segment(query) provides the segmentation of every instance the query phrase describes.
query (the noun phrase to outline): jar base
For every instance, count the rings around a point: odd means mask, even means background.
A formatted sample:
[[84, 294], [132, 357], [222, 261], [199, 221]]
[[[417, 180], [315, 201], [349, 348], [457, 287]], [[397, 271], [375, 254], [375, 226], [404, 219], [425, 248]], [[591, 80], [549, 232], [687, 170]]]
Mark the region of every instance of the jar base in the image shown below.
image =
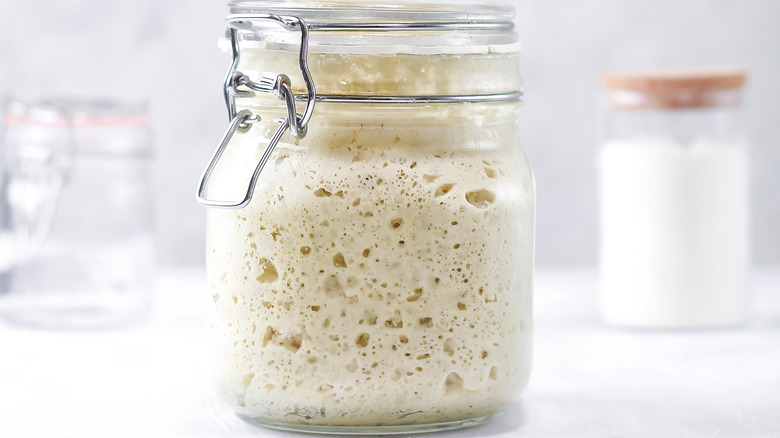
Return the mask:
[[492, 415], [471, 418], [453, 421], [429, 423], [398, 425], [322, 425], [295, 423], [286, 422], [254, 417], [238, 413], [237, 416], [245, 422], [261, 427], [290, 432], [311, 433], [333, 435], [344, 435], [348, 436], [363, 435], [388, 435], [417, 434], [455, 430], [479, 426], [489, 421]]

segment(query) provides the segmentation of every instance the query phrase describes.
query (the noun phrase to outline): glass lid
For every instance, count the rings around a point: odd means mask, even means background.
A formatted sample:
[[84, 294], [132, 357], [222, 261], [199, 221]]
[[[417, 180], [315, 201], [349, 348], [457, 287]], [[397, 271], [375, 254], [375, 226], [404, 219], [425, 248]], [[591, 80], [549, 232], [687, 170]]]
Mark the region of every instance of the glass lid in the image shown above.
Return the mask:
[[335, 24], [354, 23], [370, 24], [375, 23], [432, 23], [501, 24], [510, 25], [514, 16], [514, 8], [506, 6], [467, 4], [456, 5], [443, 3], [374, 3], [358, 1], [333, 2], [291, 1], [266, 1], [246, 0], [228, 3], [232, 14], [275, 13], [275, 14], [296, 16], [307, 21], [313, 30]]

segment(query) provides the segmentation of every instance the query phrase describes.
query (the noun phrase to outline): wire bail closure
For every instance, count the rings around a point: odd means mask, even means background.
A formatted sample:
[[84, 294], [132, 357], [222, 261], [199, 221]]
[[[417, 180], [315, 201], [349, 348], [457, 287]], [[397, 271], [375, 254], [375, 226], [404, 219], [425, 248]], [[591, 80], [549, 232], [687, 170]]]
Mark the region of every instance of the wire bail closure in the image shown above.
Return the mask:
[[[212, 156], [200, 179], [196, 197], [198, 203], [206, 207], [223, 208], [244, 208], [251, 200], [258, 177], [273, 151], [287, 128], [296, 139], [304, 138], [307, 132], [308, 123], [312, 116], [317, 96], [315, 86], [307, 64], [309, 32], [309, 28], [306, 22], [298, 17], [269, 14], [253, 14], [251, 15], [232, 15], [227, 18], [233, 60], [224, 80], [223, 93], [230, 121], [229, 127], [224, 134], [217, 149]], [[218, 162], [236, 131], [247, 132], [252, 124], [260, 121], [259, 116], [253, 114], [247, 108], [236, 113], [235, 97], [249, 97], [252, 91], [238, 89], [242, 85], [254, 91], [274, 94], [278, 98], [285, 101], [287, 109], [287, 117], [281, 121], [265, 149], [255, 169], [243, 198], [238, 202], [206, 199], [207, 186]], [[298, 114], [295, 105], [296, 97], [291, 88], [290, 78], [284, 74], [278, 74], [275, 78], [263, 77], [257, 83], [238, 70], [240, 59], [240, 51], [237, 30], [251, 27], [253, 21], [270, 21], [292, 30], [299, 29], [301, 34], [299, 57], [300, 69], [307, 89], [306, 107], [302, 115]]]
[[[312, 27], [299, 17], [282, 15], [253, 13], [230, 15], [226, 20], [229, 32], [233, 60], [224, 80], [223, 93], [230, 123], [200, 179], [196, 195], [197, 203], [207, 207], [237, 209], [247, 206], [252, 198], [258, 178], [270, 156], [285, 132], [289, 129], [292, 136], [297, 139], [304, 138], [317, 101], [349, 103], [366, 102], [392, 104], [411, 104], [501, 102], [521, 100], [523, 93], [519, 90], [490, 94], [410, 96], [317, 94], [307, 61], [310, 30], [327, 31], [379, 31], [402, 30], [428, 31], [471, 30], [501, 30], [514, 28], [512, 22], [494, 22], [478, 23], [468, 22], [382, 23], [358, 23], [320, 24]], [[236, 132], [244, 133], [251, 129], [251, 125], [261, 120], [248, 109], [236, 112], [236, 97], [252, 97], [252, 91], [274, 94], [278, 98], [285, 101], [287, 116], [279, 121], [279, 126], [273, 134], [256, 166], [242, 200], [237, 202], [206, 199], [206, 192], [214, 169]], [[275, 77], [263, 76], [257, 83], [238, 70], [240, 58], [239, 31], [251, 29], [253, 21], [268, 21], [293, 31], [300, 31], [299, 67], [306, 87], [306, 95], [297, 95], [292, 92], [290, 78], [285, 74], [279, 74]], [[306, 104], [303, 114], [297, 114], [295, 102], [305, 100]]]

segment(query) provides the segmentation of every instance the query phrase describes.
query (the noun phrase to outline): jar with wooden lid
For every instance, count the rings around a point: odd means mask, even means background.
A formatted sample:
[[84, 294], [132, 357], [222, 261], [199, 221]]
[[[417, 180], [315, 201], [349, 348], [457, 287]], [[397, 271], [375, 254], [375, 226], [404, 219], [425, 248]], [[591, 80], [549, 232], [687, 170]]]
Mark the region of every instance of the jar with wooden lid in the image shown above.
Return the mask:
[[741, 122], [741, 97], [746, 75], [743, 71], [665, 71], [606, 75], [603, 80], [609, 109], [606, 139], [599, 152], [600, 198], [600, 290], [602, 315], [607, 322], [624, 326], [659, 328], [694, 328], [737, 325], [745, 321], [749, 257], [749, 208], [748, 153]]

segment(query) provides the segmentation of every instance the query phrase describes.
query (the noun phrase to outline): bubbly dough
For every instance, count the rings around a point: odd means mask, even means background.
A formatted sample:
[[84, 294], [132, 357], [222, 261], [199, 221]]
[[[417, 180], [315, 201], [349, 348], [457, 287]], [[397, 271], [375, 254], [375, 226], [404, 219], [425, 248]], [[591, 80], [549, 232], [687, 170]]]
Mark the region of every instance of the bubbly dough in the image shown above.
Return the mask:
[[[260, 419], [326, 425], [380, 425], [429, 423], [485, 416], [512, 400], [528, 379], [530, 361], [531, 287], [533, 255], [534, 190], [529, 164], [516, 139], [516, 104], [433, 105], [404, 108], [345, 106], [318, 104], [306, 138], [298, 142], [285, 135], [261, 175], [252, 202], [242, 210], [208, 210], [208, 272], [214, 301], [211, 320], [218, 392], [242, 414]], [[239, 136], [224, 160], [238, 159], [241, 164], [258, 155], [275, 123], [255, 124], [247, 134]], [[234, 179], [243, 172], [223, 171], [227, 188]]]

